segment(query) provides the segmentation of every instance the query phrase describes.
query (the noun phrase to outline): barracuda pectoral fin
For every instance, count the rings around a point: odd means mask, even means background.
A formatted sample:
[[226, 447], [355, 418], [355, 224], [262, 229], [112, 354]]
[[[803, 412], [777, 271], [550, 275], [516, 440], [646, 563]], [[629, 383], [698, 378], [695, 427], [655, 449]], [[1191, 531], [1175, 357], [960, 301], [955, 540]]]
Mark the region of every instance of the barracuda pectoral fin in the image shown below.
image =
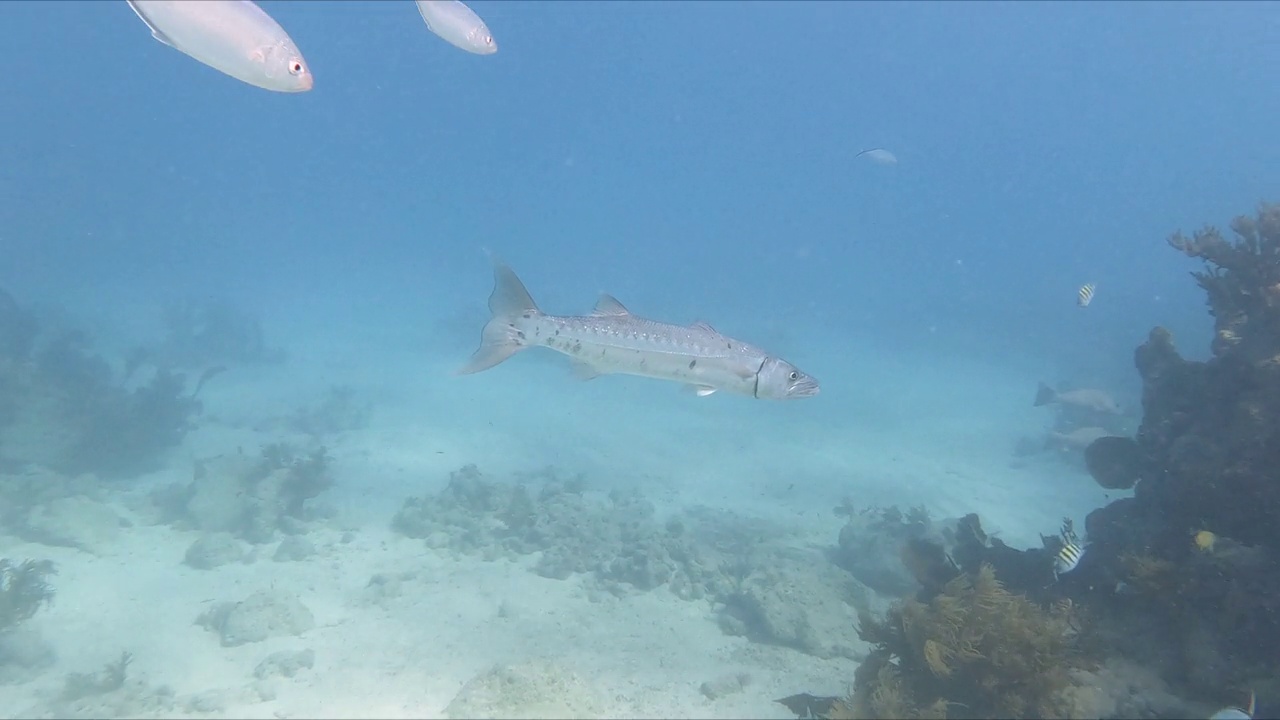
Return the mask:
[[163, 44], [175, 49], [178, 49], [170, 39], [157, 27], [152, 22], [137, 5], [133, 0], [129, 0], [128, 4], [135, 13], [147, 26], [150, 31], [153, 38]]
[[717, 388], [711, 386], [703, 385], [690, 384], [685, 386], [687, 390], [695, 394], [699, 397], [705, 397], [717, 392]]
[[571, 359], [570, 366], [574, 377], [580, 380], [585, 381], [591, 380], [598, 377], [603, 374], [599, 369], [589, 363], [579, 360]]
[[615, 298], [608, 294], [601, 294], [591, 315], [596, 317], [619, 316], [623, 316], [630, 315], [630, 311]]

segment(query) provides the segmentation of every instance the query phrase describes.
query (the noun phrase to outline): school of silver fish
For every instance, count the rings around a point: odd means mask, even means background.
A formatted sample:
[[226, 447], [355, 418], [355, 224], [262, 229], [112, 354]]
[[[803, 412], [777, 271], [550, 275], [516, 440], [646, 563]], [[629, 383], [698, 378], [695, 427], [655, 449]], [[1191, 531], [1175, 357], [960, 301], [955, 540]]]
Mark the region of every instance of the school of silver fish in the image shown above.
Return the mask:
[[[312, 90], [315, 78], [296, 44], [280, 24], [251, 0], [127, 0], [128, 4], [148, 28], [155, 39], [220, 72], [254, 86], [275, 92], [298, 93]], [[461, 0], [417, 0], [416, 6], [428, 29], [452, 45], [474, 54], [489, 55], [497, 52], [497, 44], [485, 22]]]

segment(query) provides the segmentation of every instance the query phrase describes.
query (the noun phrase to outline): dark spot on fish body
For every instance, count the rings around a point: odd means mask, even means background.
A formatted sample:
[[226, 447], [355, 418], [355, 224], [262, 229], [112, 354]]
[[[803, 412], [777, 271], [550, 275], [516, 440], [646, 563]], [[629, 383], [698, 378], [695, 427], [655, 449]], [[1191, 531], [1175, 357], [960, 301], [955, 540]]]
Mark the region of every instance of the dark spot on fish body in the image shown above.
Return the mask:
[[688, 366], [691, 370], [695, 368], [697, 363], [696, 359], [694, 359], [689, 362]]

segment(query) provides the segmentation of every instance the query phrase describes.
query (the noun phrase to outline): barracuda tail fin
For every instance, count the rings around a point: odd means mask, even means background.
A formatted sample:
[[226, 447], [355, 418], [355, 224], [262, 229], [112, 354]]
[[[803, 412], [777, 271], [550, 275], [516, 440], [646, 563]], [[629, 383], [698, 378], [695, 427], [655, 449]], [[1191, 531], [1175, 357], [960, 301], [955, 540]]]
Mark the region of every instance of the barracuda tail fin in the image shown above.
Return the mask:
[[489, 306], [492, 317], [483, 329], [481, 345], [457, 374], [471, 374], [492, 368], [528, 346], [524, 333], [517, 325], [518, 320], [540, 314], [538, 307], [516, 274], [508, 267], [500, 262], [494, 261], [495, 286], [489, 299]]

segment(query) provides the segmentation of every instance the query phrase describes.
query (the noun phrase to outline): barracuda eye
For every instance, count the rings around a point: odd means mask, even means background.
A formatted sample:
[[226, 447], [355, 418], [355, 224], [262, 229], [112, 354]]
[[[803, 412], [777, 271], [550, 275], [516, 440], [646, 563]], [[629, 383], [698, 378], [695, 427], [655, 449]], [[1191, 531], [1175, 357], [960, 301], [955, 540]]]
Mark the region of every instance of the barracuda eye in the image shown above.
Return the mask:
[[795, 371], [793, 371], [789, 374], [789, 378], [791, 381], [795, 381], [799, 379], [799, 373]]

